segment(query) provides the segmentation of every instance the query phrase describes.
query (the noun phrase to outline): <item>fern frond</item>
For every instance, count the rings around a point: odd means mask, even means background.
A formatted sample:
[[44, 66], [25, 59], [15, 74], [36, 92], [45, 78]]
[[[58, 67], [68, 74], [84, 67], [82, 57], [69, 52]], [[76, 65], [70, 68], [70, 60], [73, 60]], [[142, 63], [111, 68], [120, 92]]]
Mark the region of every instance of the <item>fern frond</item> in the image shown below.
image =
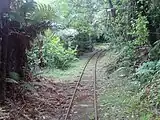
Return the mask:
[[29, 13], [34, 11], [36, 7], [36, 4], [38, 3], [34, 2], [28, 2], [24, 3], [18, 10], [18, 12], [19, 10], [22, 16], [24, 13]]
[[31, 15], [32, 20], [37, 21], [54, 20], [52, 19], [55, 18], [56, 14], [55, 16], [55, 11], [54, 10], [50, 5], [42, 4], [37, 4], [36, 8], [32, 16]]

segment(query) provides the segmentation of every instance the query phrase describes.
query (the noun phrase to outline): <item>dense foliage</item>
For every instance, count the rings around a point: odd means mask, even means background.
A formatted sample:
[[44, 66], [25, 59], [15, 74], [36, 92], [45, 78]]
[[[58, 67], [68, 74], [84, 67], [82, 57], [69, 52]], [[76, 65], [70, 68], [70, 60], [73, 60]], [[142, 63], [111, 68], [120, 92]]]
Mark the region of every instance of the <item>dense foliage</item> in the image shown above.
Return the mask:
[[[130, 12], [123, 11], [125, 8], [117, 10], [117, 16], [113, 20], [108, 23], [112, 24], [108, 27], [112, 30], [111, 34], [116, 37], [113, 38], [117, 39], [115, 40], [114, 41], [112, 36], [111, 38], [111, 42], [115, 45], [116, 49], [118, 48], [118, 50], [124, 47], [125, 46], [123, 57], [120, 60], [121, 64], [119, 64], [123, 67], [127, 60], [128, 61], [130, 62], [129, 67], [132, 65], [135, 71], [131, 76], [134, 86], [133, 92], [134, 91], [135, 92], [135, 96], [133, 98], [135, 102], [132, 109], [141, 119], [155, 119], [159, 118], [158, 112], [159, 106], [159, 50], [159, 14], [159, 10], [160, 10], [158, 6], [159, 2], [156, 0], [147, 1], [143, 0], [133, 0], [132, 2], [130, 1], [122, 1], [122, 4], [120, 6], [126, 5], [129, 6], [128, 11]], [[113, 25], [117, 27], [112, 27], [111, 25]], [[116, 25], [116, 20], [118, 20]], [[117, 31], [118, 32], [113, 32], [113, 31]], [[126, 19], [124, 17], [125, 15]], [[136, 109], [138, 108], [139, 110]]]
[[37, 39], [38, 40], [34, 43], [34, 47], [28, 53], [29, 64], [31, 69], [34, 69], [38, 66], [44, 67], [48, 67], [53, 69], [54, 68], [66, 69], [70, 64], [71, 63], [75, 60], [76, 60], [76, 49], [71, 49], [70, 45], [66, 50], [64, 47], [64, 42], [60, 40], [60, 38], [54, 35], [51, 30], [46, 30], [44, 36], [40, 35]]
[[[36, 2], [32, 0], [13, 0], [11, 4], [11, 10], [8, 15], [8, 19], [11, 23], [9, 28], [11, 32], [10, 35], [15, 34], [20, 35], [18, 38], [13, 35], [10, 39], [23, 40], [28, 40], [25, 45], [19, 43], [19, 49], [15, 49], [25, 54], [18, 57], [25, 57], [23, 67], [27, 67], [28, 70], [36, 71], [42, 67], [56, 68], [61, 69], [67, 69], [76, 58], [77, 53], [79, 53], [93, 50], [94, 43], [97, 41], [110, 43], [111, 48], [119, 52], [121, 50], [123, 51], [116, 67], [130, 67], [133, 72], [130, 76], [134, 89], [133, 99], [136, 99], [136, 107], [133, 107], [133, 111], [138, 108], [137, 114], [143, 118], [155, 119], [158, 115], [160, 107], [160, 99], [159, 95], [160, 83], [159, 77], [160, 67], [160, 16], [160, 4], [159, 0], [52, 0], [37, 0]], [[24, 72], [22, 69], [20, 71], [17, 63], [13, 66], [7, 62], [10, 69], [14, 67], [19, 70], [18, 74]], [[8, 77], [10, 73], [15, 72], [17, 77], [17, 71], [13, 70], [9, 71], [3, 69], [9, 74], [0, 78]], [[40, 27], [42, 21], [50, 21], [47, 25], [43, 25]], [[13, 55], [12, 64], [18, 61], [19, 60]], [[2, 32], [1, 33], [1, 38], [4, 38]], [[141, 114], [146, 112], [146, 116]], [[13, 46], [9, 46], [16, 48], [14, 43]], [[28, 58], [26, 59], [26, 50]], [[14, 27], [12, 26], [12, 22], [14, 23]], [[46, 30], [49, 26], [50, 30]], [[6, 56], [2, 54], [2, 58]], [[70, 30], [74, 31], [72, 34]], [[11, 62], [11, 59], [7, 60]], [[14, 78], [12, 74], [12, 78]]]

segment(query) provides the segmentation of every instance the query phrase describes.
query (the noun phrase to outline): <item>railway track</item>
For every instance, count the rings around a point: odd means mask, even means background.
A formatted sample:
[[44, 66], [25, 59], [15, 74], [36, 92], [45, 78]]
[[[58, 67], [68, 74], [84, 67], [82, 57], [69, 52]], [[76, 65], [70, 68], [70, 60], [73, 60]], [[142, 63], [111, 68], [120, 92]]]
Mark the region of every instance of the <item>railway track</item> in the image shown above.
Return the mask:
[[83, 80], [83, 77], [87, 67], [88, 67], [89, 63], [91, 63], [92, 59], [93, 61], [92, 66], [94, 63], [94, 67], [93, 70], [94, 68], [93, 76], [92, 80], [88, 80], [91, 82], [93, 82], [93, 87], [92, 85], [93, 93], [93, 102], [94, 116], [94, 120], [99, 120], [98, 114], [97, 99], [97, 68], [99, 57], [100, 59], [103, 55], [103, 52], [104, 54], [106, 50], [101, 50], [103, 49], [99, 50], [92, 54], [86, 63], [79, 78], [79, 79], [76, 84], [71, 100], [69, 106], [67, 110], [67, 112], [65, 116], [65, 119], [63, 120], [69, 120], [69, 116], [71, 113], [72, 107], [74, 106], [74, 102], [76, 94], [78, 90], [78, 88]]

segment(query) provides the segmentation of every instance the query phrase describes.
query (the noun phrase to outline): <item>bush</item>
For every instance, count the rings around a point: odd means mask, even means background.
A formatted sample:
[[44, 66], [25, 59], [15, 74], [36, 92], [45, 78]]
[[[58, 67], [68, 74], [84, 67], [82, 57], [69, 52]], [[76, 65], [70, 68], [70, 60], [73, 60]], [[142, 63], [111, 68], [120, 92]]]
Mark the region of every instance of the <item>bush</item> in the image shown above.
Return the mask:
[[137, 19], [135, 24], [133, 24], [133, 35], [136, 37], [135, 42], [136, 45], [141, 45], [139, 46], [146, 44], [148, 41], [147, 42], [149, 34], [148, 30], [147, 25], [148, 24], [147, 17], [143, 16], [140, 14], [138, 15], [138, 19]]
[[156, 62], [158, 61], [151, 61], [149, 62], [143, 63], [142, 66], [137, 69], [135, 74], [134, 74], [133, 78], [135, 78], [134, 80], [138, 81], [139, 82], [142, 89], [147, 85], [151, 83], [151, 81], [152, 83], [154, 79], [153, 79], [155, 75], [160, 69], [160, 61]]
[[76, 60], [76, 49], [71, 49], [71, 47], [69, 47], [66, 49], [65, 50], [63, 41], [61, 41], [59, 37], [53, 35], [53, 33], [49, 30], [47, 30], [44, 36], [40, 36], [42, 37], [36, 42], [35, 43], [31, 51], [29, 52], [28, 53], [28, 59], [30, 63], [30, 68], [35, 68], [35, 66], [39, 66], [40, 64], [44, 66], [52, 68], [54, 67], [60, 69], [65, 69], [71, 65], [69, 64], [75, 60]]
[[159, 60], [160, 58], [160, 48], [159, 50], [160, 46], [160, 41], [156, 41], [154, 44], [154, 47], [152, 47], [149, 54], [150, 58], [150, 59], [155, 60]]
[[[145, 117], [148, 113], [152, 113], [150, 117], [154, 116], [153, 120], [154, 119], [157, 117], [160, 107], [160, 90], [159, 92], [160, 84], [160, 74], [159, 76], [160, 70], [160, 61], [151, 61], [149, 62], [143, 63], [143, 65], [137, 69], [136, 73], [133, 76], [133, 80], [134, 80], [132, 84], [136, 84], [134, 86], [135, 89], [133, 90], [136, 91], [136, 95], [131, 99], [137, 99], [136, 103], [132, 106], [135, 111], [135, 109], [137, 110], [138, 108], [139, 113], [136, 114], [139, 114], [142, 118]], [[145, 114], [145, 116], [143, 115], [141, 114]], [[133, 107], [136, 106], [136, 108]]]
[[91, 40], [89, 35], [87, 34], [89, 33], [78, 33], [80, 34], [76, 35], [72, 43], [72, 44], [75, 48], [77, 45], [77, 49], [79, 53], [81, 52], [92, 51], [93, 49], [93, 44], [92, 40]]

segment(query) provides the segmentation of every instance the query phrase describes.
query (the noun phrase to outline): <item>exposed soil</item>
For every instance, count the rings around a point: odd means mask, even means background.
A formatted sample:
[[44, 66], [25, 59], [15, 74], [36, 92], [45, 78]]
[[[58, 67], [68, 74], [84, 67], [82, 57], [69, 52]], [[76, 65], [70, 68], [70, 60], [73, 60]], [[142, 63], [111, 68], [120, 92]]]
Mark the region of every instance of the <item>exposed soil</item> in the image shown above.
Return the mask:
[[[1, 119], [12, 120], [64, 120], [64, 117], [70, 101], [73, 91], [75, 87], [76, 82], [66, 83], [62, 83], [54, 82], [54, 80], [50, 79], [51, 80], [47, 79], [41, 78], [37, 80], [36, 80], [33, 82], [35, 90], [33, 91], [35, 92], [28, 92], [20, 98], [17, 97], [15, 101], [8, 100], [8, 105], [4, 110], [6, 111], [2, 112], [7, 114], [5, 116], [1, 116]], [[78, 102], [82, 100], [86, 100], [89, 99], [89, 91], [83, 86], [81, 86], [80, 91], [82, 92], [78, 92], [77, 96], [75, 101]]]
[[[75, 76], [73, 80], [69, 80], [73, 82], [57, 82], [56, 80], [49, 78], [45, 78], [41, 77], [33, 79], [34, 80], [30, 83], [33, 84], [32, 88], [32, 92], [19, 92], [13, 95], [16, 96], [11, 98], [13, 99], [7, 99], [7, 105], [3, 107], [0, 111], [0, 120], [64, 120], [73, 92], [75, 88], [76, 83], [79, 77]], [[71, 111], [70, 118], [68, 119], [75, 120], [90, 120], [94, 119], [93, 116], [94, 115], [93, 110], [94, 112], [93, 105], [93, 91], [94, 63], [92, 63], [96, 61], [93, 60], [89, 65], [84, 75], [83, 80], [79, 88], [75, 99], [73, 108]], [[91, 54], [84, 55], [84, 57], [89, 58], [89, 56], [94, 53], [89, 53]]]

